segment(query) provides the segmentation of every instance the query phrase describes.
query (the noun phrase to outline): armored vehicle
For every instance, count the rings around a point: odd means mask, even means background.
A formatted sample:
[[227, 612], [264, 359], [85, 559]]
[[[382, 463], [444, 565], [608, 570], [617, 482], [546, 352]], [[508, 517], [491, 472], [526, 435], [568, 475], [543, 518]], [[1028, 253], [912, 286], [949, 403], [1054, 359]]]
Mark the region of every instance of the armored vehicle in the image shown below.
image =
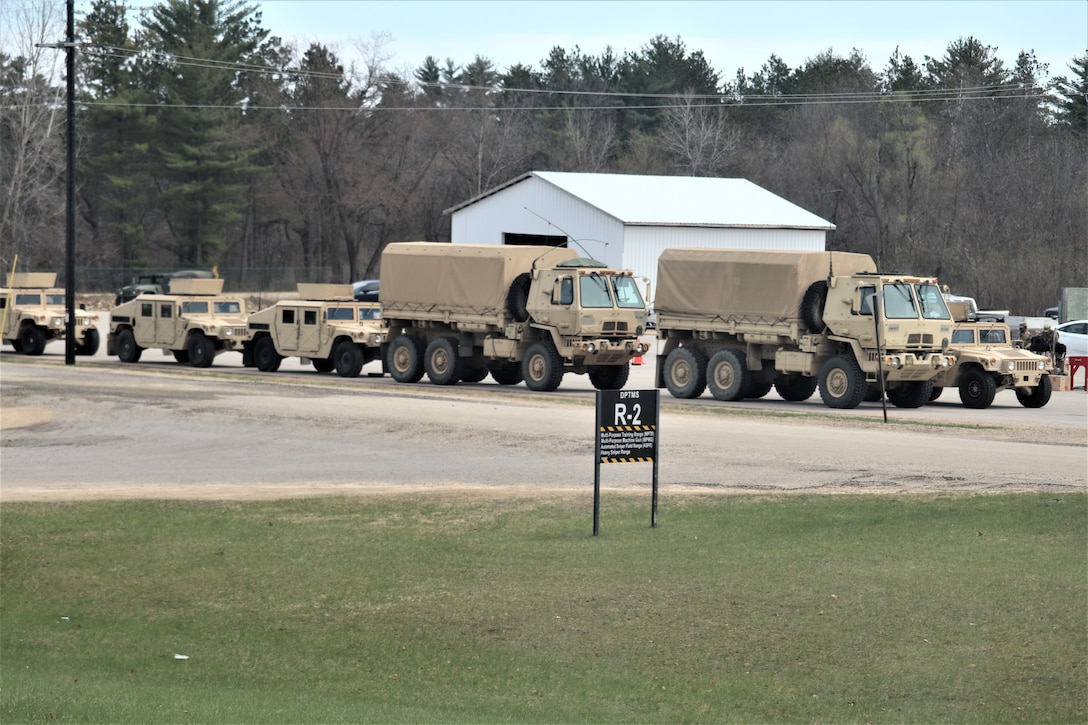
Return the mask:
[[952, 334], [952, 319], [935, 278], [875, 273], [876, 265], [868, 255], [845, 253], [676, 248], [665, 250], [659, 259], [655, 308], [660, 349], [657, 359], [656, 383], [678, 398], [697, 398], [708, 386], [715, 399], [730, 401], [763, 397], [774, 387], [782, 398], [793, 401], [806, 400], [819, 388], [824, 405], [834, 408], [855, 408], [865, 399], [870, 383], [882, 380], [890, 401], [901, 407], [920, 407], [928, 401], [934, 376], [954, 363], [954, 357], [945, 351]]
[[[3, 342], [12, 345], [15, 351], [35, 356], [42, 354], [47, 343], [54, 340], [65, 340], [67, 332], [66, 290], [56, 288], [56, 273], [17, 273], [11, 275], [10, 288], [0, 289], [0, 326]], [[97, 328], [100, 316], [80, 309], [75, 311], [75, 354], [83, 356], [92, 356], [97, 352], [100, 344], [100, 337]]]
[[248, 336], [254, 364], [260, 371], [275, 372], [285, 357], [295, 356], [310, 360], [317, 372], [328, 372], [334, 369], [341, 377], [357, 377], [366, 363], [380, 358], [385, 332], [378, 303], [354, 301], [352, 285], [298, 284], [299, 300], [283, 300], [270, 307], [252, 314], [248, 319]]
[[1045, 406], [1051, 397], [1052, 387], [1050, 375], [1053, 369], [1052, 362], [1048, 357], [1013, 347], [1008, 326], [999, 322], [972, 322], [964, 320], [956, 322], [949, 351], [956, 356], [956, 364], [940, 372], [934, 379], [934, 387], [930, 399], [934, 401], [945, 387], [957, 387], [963, 405], [970, 408], [983, 409], [990, 407], [998, 390], [1013, 389], [1016, 393], [1017, 399], [1024, 407], [1037, 408]]
[[389, 340], [386, 344], [386, 368], [397, 382], [417, 382], [426, 373], [433, 384], [446, 385], [483, 380], [489, 373], [497, 383], [509, 385], [523, 381], [531, 390], [550, 391], [558, 388], [565, 373], [586, 374], [597, 389], [620, 389], [627, 382], [630, 361], [649, 347], [639, 340], [646, 327], [647, 307], [631, 271], [609, 269], [599, 261], [579, 257], [571, 249], [543, 246], [505, 246], [413, 242], [389, 244], [383, 252], [380, 273], [381, 305]]
[[107, 346], [109, 355], [116, 354], [122, 362], [138, 362], [144, 349], [158, 348], [172, 354], [179, 363], [187, 363], [195, 367], [209, 367], [220, 352], [234, 350], [242, 352], [247, 338], [246, 307], [242, 297], [222, 295], [223, 279], [174, 279], [171, 284], [172, 294], [145, 294], [112, 309]]

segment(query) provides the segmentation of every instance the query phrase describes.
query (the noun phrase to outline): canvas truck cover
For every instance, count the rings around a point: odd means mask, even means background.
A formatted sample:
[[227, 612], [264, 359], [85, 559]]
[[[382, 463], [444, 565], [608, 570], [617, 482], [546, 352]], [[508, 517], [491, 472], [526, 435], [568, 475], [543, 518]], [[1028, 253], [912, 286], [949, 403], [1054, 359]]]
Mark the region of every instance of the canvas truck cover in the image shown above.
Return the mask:
[[876, 272], [876, 266], [870, 255], [841, 252], [814, 252], [716, 249], [702, 248], [675, 248], [665, 250], [659, 258], [655, 306], [656, 313], [781, 322], [799, 320], [801, 303], [806, 290], [815, 281], [827, 279], [829, 275], [846, 276], [862, 272]]
[[381, 303], [384, 310], [461, 311], [475, 315], [503, 315], [509, 288], [518, 275], [531, 270], [535, 261], [539, 269], [550, 267], [561, 261], [578, 257], [574, 250], [544, 246], [520, 246], [408, 242], [389, 244], [382, 254], [380, 274]]

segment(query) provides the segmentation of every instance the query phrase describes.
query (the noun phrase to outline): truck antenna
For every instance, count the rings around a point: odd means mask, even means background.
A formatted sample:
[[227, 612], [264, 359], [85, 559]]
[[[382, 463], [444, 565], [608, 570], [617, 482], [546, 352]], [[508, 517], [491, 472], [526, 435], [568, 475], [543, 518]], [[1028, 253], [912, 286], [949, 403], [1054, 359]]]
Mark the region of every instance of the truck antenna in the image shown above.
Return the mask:
[[[532, 210], [527, 207], [522, 207], [527, 211], [542, 220], [550, 226], [563, 233], [571, 243], [575, 244], [591, 259], [596, 259], [584, 247], [581, 243], [582, 240], [576, 239], [570, 234], [543, 216]], [[587, 239], [583, 241], [596, 241], [603, 244], [607, 247], [608, 243], [601, 240], [591, 240]], [[534, 261], [534, 267], [537, 260], [544, 256], [546, 252]]]

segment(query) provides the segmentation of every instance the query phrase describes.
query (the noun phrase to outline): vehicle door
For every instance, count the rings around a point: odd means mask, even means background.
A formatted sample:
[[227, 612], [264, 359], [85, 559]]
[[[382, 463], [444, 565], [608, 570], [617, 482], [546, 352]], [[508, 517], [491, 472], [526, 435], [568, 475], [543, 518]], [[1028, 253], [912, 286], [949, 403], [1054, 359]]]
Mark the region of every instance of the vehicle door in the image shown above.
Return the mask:
[[318, 351], [320, 343], [319, 320], [319, 308], [304, 308], [300, 310], [301, 314], [301, 324], [299, 328], [298, 350], [304, 355], [307, 353], [314, 353]]
[[15, 315], [10, 313], [7, 309], [8, 295], [5, 293], [0, 295], [0, 315], [3, 319], [4, 329], [3, 327], [2, 336], [4, 340], [12, 339], [15, 335], [14, 332], [18, 327], [18, 322]]
[[179, 349], [183, 340], [179, 339], [183, 337], [182, 332], [179, 328], [181, 322], [176, 301], [171, 300], [160, 300], [151, 303], [153, 311], [155, 342], [157, 346], [173, 349]]
[[299, 349], [299, 328], [301, 323], [299, 309], [295, 306], [281, 305], [274, 320], [275, 330], [274, 337], [278, 351], [282, 354], [297, 353]]

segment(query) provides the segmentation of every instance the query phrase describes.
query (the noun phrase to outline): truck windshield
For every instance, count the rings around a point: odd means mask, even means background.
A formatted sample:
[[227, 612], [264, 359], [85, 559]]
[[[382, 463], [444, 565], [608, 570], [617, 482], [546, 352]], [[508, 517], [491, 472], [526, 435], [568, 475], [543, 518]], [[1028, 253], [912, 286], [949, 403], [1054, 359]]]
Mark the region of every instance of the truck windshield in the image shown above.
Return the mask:
[[214, 310], [215, 314], [233, 315], [237, 315], [241, 313], [240, 303], [238, 301], [231, 300], [227, 301], [218, 301], [214, 302]]
[[936, 285], [920, 283], [915, 288], [923, 318], [928, 319], [951, 319], [951, 315], [945, 303], [944, 297]]
[[36, 293], [17, 293], [15, 300], [17, 305], [34, 306], [41, 305], [41, 295]]
[[612, 284], [615, 297], [620, 308], [644, 308], [645, 304], [633, 277], [618, 275], [612, 277]]
[[359, 321], [364, 321], [377, 320], [381, 319], [381, 313], [379, 308], [371, 307], [360, 307], [358, 311], [358, 317]]
[[54, 294], [47, 293], [46, 298], [46, 305], [49, 306], [65, 305], [66, 303], [65, 294], [53, 293]]
[[207, 314], [209, 309], [207, 301], [182, 301], [182, 314]]
[[582, 308], [609, 308], [613, 307], [612, 299], [609, 293], [609, 287], [607, 278], [597, 273], [579, 276], [579, 288]]
[[889, 319], [918, 319], [918, 314], [914, 297], [912, 293], [912, 286], [908, 283], [892, 283], [883, 286], [883, 312], [885, 317]]

